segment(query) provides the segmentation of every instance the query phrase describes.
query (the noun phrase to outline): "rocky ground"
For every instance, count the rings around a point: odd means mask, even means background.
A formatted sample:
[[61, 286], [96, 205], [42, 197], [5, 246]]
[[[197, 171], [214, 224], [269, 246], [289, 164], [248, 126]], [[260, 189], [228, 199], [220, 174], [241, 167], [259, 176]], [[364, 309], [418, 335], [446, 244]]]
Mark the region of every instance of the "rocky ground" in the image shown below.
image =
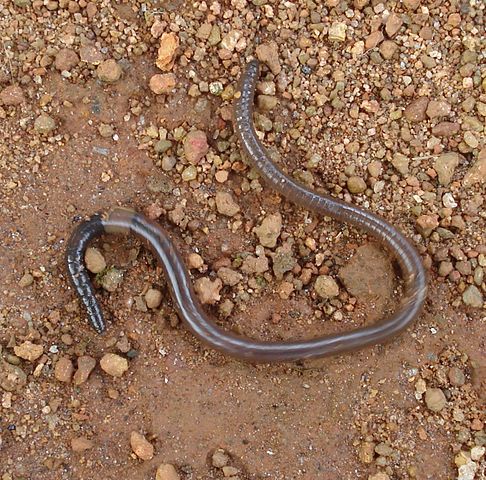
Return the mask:
[[[0, 123], [1, 241], [0, 250], [0, 474], [2, 480], [51, 479], [337, 479], [485, 479], [485, 389], [486, 149], [485, 4], [479, 1], [295, 0], [169, 1], [4, 0], [0, 1]], [[198, 296], [222, 326], [264, 340], [299, 338], [352, 328], [375, 321], [394, 309], [401, 295], [393, 260], [360, 232], [296, 208], [272, 192], [242, 158], [231, 125], [231, 106], [244, 61], [256, 56], [263, 62], [255, 122], [276, 163], [306, 184], [384, 216], [415, 241], [430, 275], [427, 306], [414, 326], [391, 343], [336, 358], [276, 366], [244, 364], [206, 348], [187, 332], [172, 307], [163, 276], [152, 255], [137, 241], [109, 235], [93, 245], [86, 257], [109, 325], [102, 337], [92, 330], [65, 276], [64, 257], [66, 238], [82, 218], [118, 205], [137, 209], [167, 226], [191, 269]]]

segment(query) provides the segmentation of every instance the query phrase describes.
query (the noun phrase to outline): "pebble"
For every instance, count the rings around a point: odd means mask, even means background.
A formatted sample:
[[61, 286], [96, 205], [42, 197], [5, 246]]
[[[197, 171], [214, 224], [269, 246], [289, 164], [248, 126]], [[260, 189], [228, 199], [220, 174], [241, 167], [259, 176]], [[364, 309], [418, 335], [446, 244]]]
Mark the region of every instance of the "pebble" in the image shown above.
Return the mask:
[[459, 132], [460, 128], [459, 123], [455, 122], [449, 122], [441, 122], [436, 125], [432, 128], [432, 135], [439, 137], [449, 137], [454, 135]]
[[386, 61], [392, 58], [393, 58], [398, 49], [398, 45], [394, 42], [390, 40], [386, 40], [381, 43], [381, 44], [379, 48], [380, 53]]
[[425, 402], [428, 409], [434, 412], [438, 412], [442, 410], [446, 406], [447, 402], [446, 398], [443, 392], [440, 388], [427, 388], [425, 395]]
[[328, 35], [329, 40], [331, 41], [344, 42], [346, 39], [346, 34], [347, 26], [345, 23], [341, 22], [333, 22], [329, 28]]
[[407, 175], [409, 171], [409, 158], [402, 154], [397, 152], [393, 156], [391, 163], [399, 173], [403, 175]]
[[60, 50], [57, 54], [55, 58], [54, 65], [57, 70], [62, 71], [69, 71], [78, 64], [79, 58], [76, 52], [71, 49], [65, 48]]
[[163, 464], [158, 467], [156, 474], [156, 480], [180, 480], [180, 477], [176, 469], [173, 465], [169, 464]]
[[434, 168], [438, 175], [438, 180], [441, 185], [446, 186], [450, 183], [454, 174], [455, 170], [459, 163], [460, 158], [458, 153], [454, 152], [447, 152], [440, 155], [436, 160], [434, 164]]
[[163, 71], [170, 71], [173, 67], [175, 60], [176, 53], [179, 46], [179, 37], [175, 33], [171, 32], [172, 33], [163, 33], [160, 39], [160, 45], [158, 51], [156, 63], [157, 67]]
[[448, 116], [451, 112], [451, 108], [450, 104], [445, 101], [441, 101], [431, 100], [428, 104], [426, 112], [427, 116], [431, 119], [435, 118], [440, 117]]
[[394, 37], [398, 32], [403, 24], [403, 22], [402, 18], [398, 15], [396, 13], [392, 12], [388, 17], [386, 21], [385, 28], [385, 30], [387, 34], [390, 38]]
[[265, 111], [269, 111], [275, 108], [276, 107], [278, 102], [277, 97], [269, 95], [259, 95], [257, 98], [257, 105], [259, 109]]
[[91, 272], [96, 274], [102, 272], [106, 267], [106, 262], [102, 254], [99, 249], [93, 247], [89, 247], [86, 251], [85, 256], [85, 260], [86, 268]]
[[82, 62], [87, 63], [93, 65], [98, 65], [102, 62], [104, 58], [101, 52], [94, 46], [87, 45], [80, 47], [79, 51], [79, 55]]
[[163, 295], [161, 291], [157, 289], [149, 288], [151, 289], [148, 289], [145, 295], [145, 300], [146, 304], [149, 309], [155, 309], [159, 307], [162, 301]]
[[265, 217], [260, 226], [254, 228], [253, 230], [257, 236], [261, 245], [268, 248], [273, 248], [276, 246], [278, 238], [280, 235], [282, 227], [282, 216], [278, 211], [277, 213], [271, 214]]
[[420, 122], [426, 120], [426, 112], [429, 101], [429, 98], [425, 96], [422, 96], [410, 103], [405, 109], [403, 114], [406, 119], [411, 122]]
[[34, 282], [34, 276], [29, 273], [25, 273], [21, 278], [18, 283], [18, 284], [21, 288], [25, 288], [31, 286]]
[[27, 376], [20, 367], [11, 364], [4, 361], [0, 358], [0, 387], [6, 391], [11, 392], [19, 390], [27, 383]]
[[173, 169], [177, 162], [176, 158], [173, 156], [164, 156], [161, 163], [161, 166], [164, 171], [170, 171]]
[[19, 345], [14, 347], [14, 351], [17, 356], [27, 361], [32, 362], [39, 358], [43, 353], [43, 346], [35, 344], [29, 341], [26, 341]]
[[72, 439], [71, 442], [71, 448], [74, 452], [78, 453], [82, 453], [89, 449], [93, 448], [93, 442], [85, 437], [81, 436], [83, 437], [77, 437]]
[[451, 385], [456, 386], [461, 386], [465, 384], [465, 376], [463, 371], [459, 368], [454, 366], [449, 369], [448, 376]]
[[207, 277], [201, 277], [196, 280], [194, 286], [200, 300], [202, 304], [206, 304], [213, 305], [220, 300], [220, 291], [222, 287], [222, 282], [220, 278], [216, 278], [213, 282]]
[[352, 176], [348, 178], [347, 183], [348, 190], [353, 194], [359, 194], [365, 192], [367, 187], [366, 183], [361, 177], [357, 176]]
[[368, 35], [365, 42], [365, 46], [366, 50], [369, 50], [376, 47], [379, 43], [383, 41], [384, 37], [383, 33], [379, 30], [377, 30]]
[[172, 73], [168, 73], [164, 74], [156, 74], [151, 77], [149, 82], [149, 86], [152, 92], [157, 95], [170, 93], [174, 88], [176, 84], [176, 76]]
[[152, 459], [154, 455], [154, 448], [152, 444], [148, 441], [146, 439], [143, 435], [135, 431], [132, 431], [130, 437], [130, 444], [133, 451], [141, 460], [147, 461]]
[[99, 280], [102, 287], [106, 290], [112, 293], [116, 291], [116, 290], [123, 280], [123, 273], [119, 270], [113, 267], [106, 270]]
[[88, 380], [89, 376], [95, 367], [96, 365], [96, 361], [93, 357], [89, 356], [80, 356], [77, 360], [77, 364], [78, 368], [74, 375], [73, 380], [74, 385], [80, 385], [84, 383]]
[[229, 286], [234, 286], [238, 284], [242, 279], [242, 275], [238, 272], [230, 268], [226, 267], [220, 267], [217, 272], [218, 277], [222, 280], [223, 284]]
[[192, 164], [198, 164], [207, 153], [209, 149], [209, 146], [207, 142], [207, 137], [205, 132], [200, 130], [196, 130], [188, 133], [185, 138], [183, 143], [185, 158]]
[[433, 231], [440, 225], [438, 220], [437, 215], [420, 215], [416, 220], [416, 227], [418, 232], [425, 238], [429, 237]]
[[54, 119], [48, 115], [43, 113], [37, 117], [34, 123], [34, 130], [41, 134], [48, 134], [52, 132], [56, 127], [56, 123]]
[[479, 142], [474, 133], [470, 131], [466, 131], [464, 134], [463, 139], [464, 137], [464, 141], [469, 147], [473, 148], [477, 148], [479, 144]]
[[281, 247], [277, 248], [276, 252], [273, 255], [273, 271], [275, 275], [278, 280], [282, 280], [284, 274], [289, 271], [293, 269], [297, 262], [295, 258], [293, 257], [290, 245], [286, 244]]
[[464, 177], [462, 184], [466, 187], [473, 185], [477, 183], [482, 183], [486, 182], [486, 148], [483, 148], [479, 153], [477, 158], [475, 162], [469, 169]]
[[258, 45], [255, 52], [258, 59], [262, 62], [266, 64], [274, 75], [277, 75], [281, 72], [280, 57], [278, 50], [278, 46], [276, 42], [272, 41]]
[[[166, 152], [171, 148], [172, 148], [172, 141], [165, 139], [160, 139], [155, 143], [154, 147], [154, 151], [159, 154], [162, 154]], [[169, 170], [175, 165], [176, 161], [174, 157], [166, 157], [169, 158], [173, 158], [173, 163], [171, 159], [172, 165], [169, 169]]]
[[339, 295], [339, 287], [335, 280], [331, 277], [327, 275], [321, 275], [317, 277], [315, 282], [314, 289], [319, 297], [324, 299], [328, 299]]
[[361, 443], [358, 453], [359, 460], [363, 463], [368, 464], [372, 463], [374, 458], [374, 452], [375, 444], [372, 442], [366, 441]]
[[204, 266], [204, 262], [203, 258], [198, 254], [193, 252], [189, 254], [187, 264], [189, 269], [200, 269]]
[[474, 285], [470, 285], [465, 290], [462, 295], [463, 302], [467, 305], [476, 308], [481, 308], [483, 305], [483, 296], [480, 290]]
[[120, 79], [122, 75], [122, 69], [120, 65], [113, 59], [108, 59], [99, 64], [96, 71], [98, 79], [106, 83], [114, 83]]
[[465, 464], [460, 466], [458, 469], [458, 475], [457, 480], [475, 480], [476, 476], [477, 468], [478, 468], [476, 463], [470, 460], [468, 460]]
[[225, 451], [221, 449], [218, 449], [213, 453], [212, 458], [212, 463], [213, 467], [218, 468], [222, 468], [226, 466], [229, 462], [230, 458], [229, 457], [225, 452]]
[[54, 371], [54, 375], [57, 380], [61, 382], [69, 383], [73, 377], [74, 367], [72, 361], [67, 357], [60, 357], [56, 363]]
[[100, 361], [100, 367], [108, 374], [114, 377], [121, 377], [128, 369], [128, 361], [124, 358], [118, 355], [111, 353], [109, 353], [104, 355]]
[[369, 476], [368, 479], [369, 480], [390, 480], [390, 479], [389, 475], [383, 472], [379, 472], [377, 473]]
[[25, 98], [22, 90], [19, 86], [15, 85], [5, 87], [0, 94], [0, 104], [7, 106], [16, 106], [22, 104], [25, 100]]
[[479, 461], [483, 456], [486, 452], [486, 447], [482, 446], [476, 446], [472, 448], [470, 453], [471, 457], [471, 460], [475, 461]]
[[240, 207], [235, 201], [230, 193], [221, 191], [216, 193], [215, 199], [217, 210], [220, 214], [231, 217], [235, 215], [240, 211]]

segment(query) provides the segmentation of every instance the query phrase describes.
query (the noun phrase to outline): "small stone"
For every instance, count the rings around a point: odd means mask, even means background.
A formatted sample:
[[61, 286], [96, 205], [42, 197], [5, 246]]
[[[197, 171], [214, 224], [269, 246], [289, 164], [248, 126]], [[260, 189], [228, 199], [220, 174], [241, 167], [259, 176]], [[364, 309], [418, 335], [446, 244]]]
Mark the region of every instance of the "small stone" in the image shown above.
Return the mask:
[[328, 35], [329, 40], [334, 41], [340, 42], [344, 42], [346, 39], [346, 34], [347, 26], [345, 23], [341, 22], [333, 22], [329, 28]]
[[277, 240], [280, 235], [282, 227], [282, 216], [278, 211], [277, 213], [268, 215], [269, 216], [265, 217], [260, 226], [254, 228], [254, 232], [258, 237], [261, 245], [268, 248], [273, 248], [276, 246]]
[[460, 158], [458, 153], [454, 152], [448, 152], [440, 155], [436, 160], [434, 164], [434, 168], [438, 175], [438, 179], [440, 184], [446, 186], [451, 182], [454, 172], [459, 163]]
[[483, 148], [479, 153], [477, 159], [473, 165], [469, 169], [464, 177], [463, 183], [462, 181], [463, 186], [468, 187], [477, 183], [484, 183], [486, 180], [486, 148]]
[[465, 464], [460, 466], [458, 469], [458, 475], [457, 480], [474, 480], [476, 477], [477, 468], [478, 468], [476, 463], [468, 459], [468, 460]]
[[441, 101], [431, 100], [428, 104], [426, 112], [427, 116], [432, 119], [434, 118], [448, 116], [451, 111], [451, 105], [445, 101]]
[[200, 300], [202, 304], [206, 304], [213, 305], [220, 300], [220, 291], [222, 287], [222, 282], [220, 278], [216, 278], [213, 282], [207, 277], [202, 277], [197, 279], [194, 286]]
[[164, 171], [171, 171], [175, 166], [177, 162], [175, 157], [173, 156], [164, 156], [161, 163], [161, 166]]
[[114, 377], [121, 377], [128, 369], [128, 361], [124, 358], [118, 355], [111, 353], [109, 353], [104, 355], [100, 361], [100, 365], [103, 370], [108, 374]]
[[25, 98], [22, 89], [18, 86], [13, 85], [6, 87], [1, 91], [0, 96], [0, 104], [7, 106], [16, 106], [22, 104], [25, 100]]
[[226, 267], [221, 267], [218, 271], [217, 273], [218, 277], [222, 280], [223, 284], [229, 286], [234, 286], [238, 284], [242, 279], [242, 275], [234, 270], [230, 268]]
[[61, 382], [69, 383], [73, 375], [74, 369], [72, 361], [66, 357], [60, 357], [55, 366], [54, 373], [55, 378]]
[[95, 367], [96, 365], [96, 361], [93, 357], [87, 356], [80, 356], [77, 361], [78, 368], [75, 374], [74, 373], [73, 381], [75, 385], [80, 385], [84, 383], [88, 380], [89, 376]]
[[[172, 141], [165, 139], [161, 139], [155, 143], [154, 148], [155, 152], [159, 154], [162, 154], [166, 152], [171, 148], [172, 148]], [[174, 160], [174, 166], [175, 164], [175, 158]]]
[[93, 448], [93, 442], [85, 437], [76, 437], [71, 440], [71, 449], [76, 453], [82, 453], [89, 449]]
[[102, 254], [98, 249], [93, 247], [88, 247], [85, 254], [85, 259], [86, 267], [89, 271], [96, 274], [102, 272], [106, 267], [106, 262]]
[[274, 75], [278, 75], [281, 72], [280, 57], [278, 50], [278, 46], [276, 42], [272, 41], [258, 45], [256, 49], [256, 55], [259, 60], [264, 63], [269, 67], [271, 71]]
[[406, 8], [411, 11], [414, 11], [420, 6], [421, 0], [403, 0], [403, 3]]
[[366, 50], [369, 50], [376, 47], [379, 43], [383, 41], [384, 37], [383, 33], [379, 30], [373, 32], [366, 38], [365, 45]]
[[122, 75], [122, 69], [120, 65], [113, 59], [109, 59], [102, 62], [97, 68], [97, 76], [100, 81], [107, 83], [114, 83], [120, 79]]
[[483, 298], [482, 294], [478, 288], [474, 285], [469, 285], [462, 295], [463, 303], [474, 308], [481, 308], [483, 305]]
[[373, 462], [374, 456], [374, 452], [375, 444], [372, 442], [368, 442], [366, 441], [361, 444], [359, 448], [358, 455], [359, 459], [362, 463], [369, 464]]
[[80, 58], [82, 62], [92, 65], [98, 65], [104, 60], [103, 54], [99, 51], [97, 47], [88, 45], [80, 47], [79, 52]]
[[170, 71], [173, 67], [175, 60], [176, 53], [179, 46], [179, 38], [176, 34], [171, 32], [172, 33], [163, 33], [160, 39], [160, 45], [158, 50], [158, 54], [156, 62], [157, 67], [163, 71]]
[[452, 386], [461, 386], [465, 384], [465, 376], [463, 371], [457, 367], [452, 367], [449, 369], [448, 376], [449, 380]]
[[152, 92], [157, 95], [170, 93], [174, 88], [176, 84], [176, 76], [172, 73], [165, 74], [157, 74], [152, 76], [149, 82], [149, 86]]
[[292, 270], [298, 261], [293, 257], [290, 245], [286, 244], [277, 249], [273, 257], [273, 271], [275, 275], [278, 280], [282, 280], [284, 274]]
[[0, 356], [0, 387], [8, 392], [13, 392], [21, 389], [27, 382], [27, 376], [19, 366], [13, 365], [2, 360]]
[[184, 153], [187, 160], [192, 164], [198, 164], [207, 153], [209, 149], [209, 146], [207, 142], [207, 137], [205, 132], [200, 130], [195, 130], [197, 131], [192, 131], [187, 134], [184, 140]]
[[189, 269], [201, 269], [204, 265], [204, 261], [202, 257], [199, 254], [195, 253], [191, 253], [188, 257], [188, 265]]
[[409, 170], [409, 161], [408, 157], [400, 153], [395, 153], [393, 156], [391, 163], [400, 174], [404, 175], [404, 176], [408, 174]]
[[388, 444], [382, 442], [377, 445], [376, 444], [375, 451], [379, 456], [389, 457], [393, 455], [394, 451]]
[[41, 134], [48, 134], [52, 132], [56, 127], [56, 123], [54, 119], [48, 115], [43, 113], [37, 117], [34, 123], [34, 130]]
[[460, 128], [459, 123], [455, 122], [440, 122], [432, 128], [432, 134], [437, 137], [449, 137], [454, 135], [459, 132]]
[[98, 131], [101, 137], [106, 138], [110, 138], [112, 137], [114, 133], [114, 129], [112, 125], [101, 123], [98, 128]]
[[469, 131], [466, 131], [463, 137], [466, 144], [473, 149], [478, 147], [479, 143], [478, 139], [476, 137], [473, 132]]
[[265, 111], [269, 111], [275, 108], [276, 107], [278, 102], [277, 97], [269, 95], [259, 95], [257, 98], [257, 105], [259, 109]]
[[79, 58], [76, 52], [70, 49], [65, 48], [60, 50], [56, 55], [54, 65], [57, 70], [62, 71], [69, 71], [78, 64]]
[[386, 61], [387, 60], [392, 59], [398, 49], [398, 45], [394, 42], [390, 40], [386, 40], [380, 45], [379, 49], [380, 53]]
[[389, 475], [383, 472], [379, 472], [377, 473], [369, 476], [368, 479], [369, 480], [390, 480], [390, 479]]
[[354, 194], [358, 194], [363, 193], [366, 189], [367, 188], [366, 183], [361, 177], [355, 176], [351, 176], [347, 181], [347, 186], [350, 193]]
[[212, 463], [213, 467], [218, 468], [222, 468], [228, 464], [230, 459], [228, 455], [226, 454], [224, 450], [220, 449], [218, 449], [213, 453], [212, 458]]
[[123, 273], [119, 270], [113, 267], [114, 268], [110, 268], [103, 273], [99, 281], [102, 287], [106, 290], [113, 293], [123, 281]]
[[152, 459], [154, 455], [154, 448], [152, 444], [146, 440], [146, 438], [138, 432], [132, 431], [130, 437], [130, 441], [131, 447], [134, 453], [142, 460], [148, 461]]
[[43, 346], [35, 344], [29, 341], [25, 341], [20, 345], [14, 347], [14, 351], [17, 356], [27, 361], [32, 362], [39, 358], [43, 353]]
[[180, 477], [177, 471], [173, 465], [169, 464], [163, 464], [158, 467], [156, 474], [156, 480], [180, 480]]
[[29, 273], [25, 273], [19, 281], [18, 284], [21, 288], [25, 288], [31, 286], [34, 282], [34, 277]]
[[244, 260], [241, 266], [241, 270], [245, 273], [250, 274], [261, 274], [265, 272], [269, 269], [269, 265], [268, 258], [264, 255], [266, 254], [262, 254], [256, 257], [252, 255], [247, 256]]
[[217, 192], [215, 197], [216, 205], [218, 212], [224, 215], [231, 217], [235, 215], [240, 211], [240, 207], [235, 201], [230, 193], [226, 192]]
[[320, 298], [326, 299], [338, 296], [339, 294], [339, 287], [335, 280], [331, 277], [327, 275], [321, 275], [317, 277], [314, 287], [314, 289]]
[[440, 388], [428, 388], [425, 393], [425, 402], [428, 409], [434, 412], [438, 412], [442, 410], [446, 406], [447, 402], [446, 398], [443, 392]]
[[404, 115], [407, 120], [411, 122], [418, 122], [426, 120], [426, 112], [429, 101], [429, 97], [423, 96], [415, 100], [406, 107], [404, 111]]
[[429, 237], [434, 229], [439, 226], [437, 215], [420, 215], [416, 220], [416, 227], [418, 232], [425, 238]]
[[471, 460], [475, 461], [479, 461], [483, 456], [486, 452], [486, 447], [482, 446], [476, 446], [472, 448], [470, 453], [471, 457]]
[[17, 6], [22, 8], [25, 7], [30, 6], [32, 2], [30, 1], [32, 0], [14, 0], [13, 4], [14, 3]]
[[403, 21], [401, 17], [395, 13], [391, 12], [386, 21], [385, 28], [387, 35], [391, 38], [396, 35], [403, 24]]
[[161, 291], [157, 289], [150, 288], [146, 293], [145, 296], [145, 300], [146, 304], [149, 309], [155, 309], [159, 307], [162, 301], [163, 295]]

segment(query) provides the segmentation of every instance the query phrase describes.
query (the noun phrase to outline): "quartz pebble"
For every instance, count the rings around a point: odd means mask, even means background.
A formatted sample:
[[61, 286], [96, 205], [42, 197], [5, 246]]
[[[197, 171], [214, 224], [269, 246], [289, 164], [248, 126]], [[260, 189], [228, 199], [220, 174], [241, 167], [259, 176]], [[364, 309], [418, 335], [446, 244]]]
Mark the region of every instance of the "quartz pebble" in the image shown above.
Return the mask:
[[53, 118], [46, 114], [40, 114], [36, 119], [34, 123], [34, 130], [39, 133], [47, 135], [53, 131], [56, 127], [56, 123]]

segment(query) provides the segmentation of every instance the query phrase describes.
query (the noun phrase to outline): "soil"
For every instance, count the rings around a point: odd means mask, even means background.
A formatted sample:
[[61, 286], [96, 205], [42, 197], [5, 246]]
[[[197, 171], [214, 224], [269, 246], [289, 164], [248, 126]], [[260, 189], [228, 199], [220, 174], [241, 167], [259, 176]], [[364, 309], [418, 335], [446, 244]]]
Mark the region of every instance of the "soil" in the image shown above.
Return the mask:
[[[13, 365], [27, 376], [17, 387], [0, 388], [0, 479], [154, 479], [159, 464], [173, 464], [182, 480], [231, 478], [235, 480], [434, 479], [486, 479], [484, 413], [486, 331], [485, 326], [485, 255], [484, 176], [469, 184], [463, 178], [484, 159], [485, 70], [480, 45], [484, 5], [435, 2], [414, 9], [414, 2], [296, 2], [286, 7], [267, 1], [199, 2], [100, 2], [93, 17], [86, 2], [1, 1], [0, 103], [0, 181], [1, 185], [0, 244], [0, 381], [5, 382]], [[64, 261], [66, 240], [79, 220], [120, 205], [156, 215], [185, 256], [197, 251], [205, 266], [192, 272], [195, 280], [203, 276], [213, 279], [224, 260], [235, 270], [259, 247], [253, 228], [268, 214], [279, 211], [284, 219], [276, 249], [287, 244], [297, 265], [278, 279], [272, 273], [244, 273], [238, 285], [222, 287], [220, 300], [206, 308], [222, 326], [251, 337], [268, 340], [304, 338], [368, 324], [393, 310], [400, 298], [400, 284], [385, 274], [370, 274], [369, 293], [357, 294], [339, 278], [344, 266], [360, 281], [372, 267], [392, 273], [389, 259], [378, 257], [371, 238], [328, 219], [316, 219], [277, 196], [247, 166], [238, 149], [228, 113], [243, 60], [255, 55], [253, 41], [267, 45], [277, 39], [283, 75], [276, 73], [275, 59], [268, 60], [261, 77], [277, 86], [278, 105], [256, 122], [260, 130], [272, 119], [264, 139], [282, 166], [322, 191], [362, 205], [386, 217], [415, 241], [429, 272], [429, 291], [425, 309], [412, 327], [391, 342], [338, 357], [276, 365], [249, 365], [204, 347], [175, 315], [162, 272], [151, 253], [137, 240], [108, 235], [96, 243], [108, 266], [123, 273], [123, 282], [111, 293], [98, 286], [97, 293], [108, 320], [107, 332], [100, 336], [91, 328], [67, 278]], [[424, 117], [420, 124], [392, 115], [423, 95], [444, 99], [453, 106], [450, 121], [462, 126], [449, 138], [430, 133], [439, 120]], [[121, 79], [108, 84], [97, 77], [97, 65], [76, 60], [68, 72], [56, 70], [54, 60], [64, 43], [78, 54], [82, 45], [91, 45], [122, 67]], [[155, 65], [162, 32], [173, 32], [181, 42], [168, 69], [176, 74], [177, 84], [170, 94], [156, 95], [148, 89], [151, 76], [161, 72]], [[385, 24], [388, 41], [396, 43], [400, 56], [360, 61], [348, 51]], [[210, 150], [197, 166], [197, 179], [185, 181], [184, 137], [191, 129], [205, 132]], [[59, 358], [69, 357], [76, 371], [79, 356], [91, 355], [98, 363], [86, 382], [60, 381], [54, 371]], [[448, 150], [461, 154], [450, 185], [439, 184], [434, 160]], [[115, 353], [129, 360], [129, 369], [119, 378], [108, 375], [98, 364], [105, 353]], [[312, 286], [318, 274], [331, 275], [339, 285], [339, 296], [327, 300], [317, 297]], [[215, 43], [198, 56], [203, 22], [221, 26], [224, 47]], [[241, 210], [230, 218], [219, 213], [213, 200], [217, 191], [231, 192]], [[154, 447], [153, 459], [142, 460], [131, 450], [130, 435], [139, 431]], [[437, 412], [427, 403], [419, 385], [442, 389], [447, 403]], [[150, 287], [163, 291], [162, 306], [148, 310], [142, 297]], [[42, 354], [32, 361], [20, 355], [18, 347], [28, 341], [42, 346]], [[329, 28], [337, 22], [349, 25], [344, 41], [331, 42]], [[429, 28], [435, 36], [419, 61], [408, 41], [427, 42]], [[366, 191], [351, 195], [346, 179], [357, 175], [366, 180]], [[419, 215], [434, 215], [438, 222], [428, 233], [415, 227]], [[56, 122], [46, 134], [33, 125], [42, 111]], [[411, 160], [406, 174], [394, 165], [393, 154], [400, 150]], [[224, 470], [212, 455], [221, 448], [236, 471]], [[384, 12], [395, 12], [405, 21], [396, 35]], [[1, 91], [18, 85], [24, 98], [11, 102]], [[153, 150], [158, 139], [169, 139], [173, 145], [163, 154]], [[224, 35], [235, 30], [246, 44], [233, 46]], [[384, 164], [377, 176], [369, 173], [368, 164], [375, 159]], [[464, 373], [462, 384], [449, 378], [452, 366]], [[447, 192], [454, 194], [454, 211], [441, 202]], [[86, 450], [73, 447], [72, 439], [89, 438]], [[474, 464], [472, 477], [461, 476], [461, 465]], [[175, 167], [163, 170], [164, 156], [175, 156]], [[234, 310], [226, 317], [219, 307], [228, 299]], [[100, 136], [101, 124], [111, 125], [114, 134]], [[415, 91], [397, 84], [407, 74]], [[350, 260], [362, 244], [371, 248], [359, 250], [363, 263]], [[304, 268], [312, 270], [310, 282], [300, 280]], [[222, 169], [229, 173], [224, 183], [214, 177]], [[315, 168], [309, 165], [313, 154], [323, 157]], [[462, 294], [472, 286], [476, 304]], [[379, 102], [379, 113], [371, 112], [368, 102]], [[263, 250], [272, 266], [273, 247]], [[279, 30], [289, 29], [283, 48]], [[422, 67], [435, 57], [439, 67]], [[443, 275], [444, 262], [451, 262], [451, 271]], [[454, 214], [467, 225], [456, 228]], [[464, 63], [464, 51], [476, 53]], [[464, 45], [450, 39], [464, 35]], [[305, 65], [315, 73], [300, 73]], [[374, 84], [372, 71], [380, 72]]]

